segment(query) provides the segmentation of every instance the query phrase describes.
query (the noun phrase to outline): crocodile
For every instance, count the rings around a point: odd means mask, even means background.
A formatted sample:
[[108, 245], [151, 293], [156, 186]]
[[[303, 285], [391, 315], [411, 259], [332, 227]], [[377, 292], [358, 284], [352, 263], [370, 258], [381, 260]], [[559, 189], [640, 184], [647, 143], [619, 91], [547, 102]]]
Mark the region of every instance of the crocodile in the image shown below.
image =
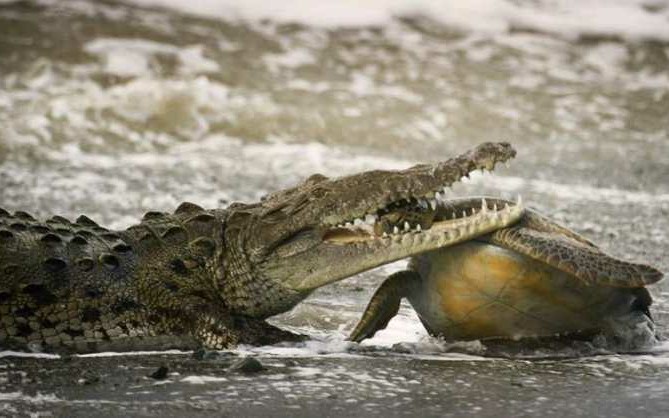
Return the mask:
[[[397, 314], [402, 299], [406, 297], [430, 334], [449, 340], [470, 340], [497, 341], [527, 337], [549, 340], [553, 337], [588, 338], [594, 335], [610, 335], [628, 346], [643, 345], [654, 340], [653, 326], [649, 308], [653, 300], [646, 286], [662, 279], [663, 274], [651, 266], [624, 261], [608, 255], [588, 239], [552, 221], [533, 209], [526, 208], [518, 223], [463, 243], [418, 254], [411, 258], [407, 269], [396, 272], [386, 279], [374, 294], [358, 324], [349, 336], [350, 340], [360, 342], [386, 327], [391, 318]], [[430, 214], [396, 212], [385, 216], [413, 218], [413, 222], [437, 222], [469, 208], [477, 202], [481, 202], [480, 213], [507, 204], [505, 200], [490, 197], [476, 198], [452, 199]], [[384, 230], [391, 224], [380, 219], [377, 224]], [[628, 329], [640, 331], [631, 334]]]
[[39, 351], [93, 352], [98, 351], [130, 351], [175, 348], [223, 349], [240, 344], [264, 345], [303, 337], [267, 324], [268, 317], [290, 310], [317, 288], [392, 261], [461, 242], [512, 224], [523, 214], [522, 205], [511, 205], [484, 213], [467, 212], [456, 218], [426, 225], [411, 225], [399, 219], [387, 233], [375, 225], [382, 216], [386, 223], [394, 212], [422, 214], [436, 211], [442, 201], [443, 191], [476, 170], [493, 170], [496, 164], [513, 158], [516, 153], [509, 143], [485, 143], [459, 156], [432, 164], [420, 164], [404, 170], [374, 170], [332, 179], [316, 173], [295, 187], [273, 193], [253, 203], [234, 203], [225, 208], [207, 210], [186, 201], [172, 213], [147, 212], [139, 223], [124, 230], [108, 230], [82, 214], [73, 222], [59, 215], [42, 222], [26, 212], [0, 210], [0, 347]]

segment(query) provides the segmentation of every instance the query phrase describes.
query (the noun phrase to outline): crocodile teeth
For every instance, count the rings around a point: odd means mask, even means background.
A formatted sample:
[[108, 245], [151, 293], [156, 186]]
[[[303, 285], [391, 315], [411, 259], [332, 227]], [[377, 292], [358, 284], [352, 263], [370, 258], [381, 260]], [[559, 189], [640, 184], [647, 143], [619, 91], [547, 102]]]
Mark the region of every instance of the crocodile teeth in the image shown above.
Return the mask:
[[394, 226], [393, 230], [393, 234], [399, 234], [400, 231], [399, 230], [397, 226]]
[[487, 206], [487, 202], [486, 202], [485, 198], [483, 198], [481, 204], [481, 213], [486, 213], [488, 210]]
[[420, 224], [419, 223], [416, 227], [416, 231], [419, 232], [423, 231], [422, 230], [422, 228]]
[[437, 206], [437, 201], [435, 199], [431, 199], [430, 201], [430, 205], [432, 209], [432, 210], [436, 210]]
[[405, 221], [404, 224], [404, 231], [410, 231], [411, 228], [409, 223]]

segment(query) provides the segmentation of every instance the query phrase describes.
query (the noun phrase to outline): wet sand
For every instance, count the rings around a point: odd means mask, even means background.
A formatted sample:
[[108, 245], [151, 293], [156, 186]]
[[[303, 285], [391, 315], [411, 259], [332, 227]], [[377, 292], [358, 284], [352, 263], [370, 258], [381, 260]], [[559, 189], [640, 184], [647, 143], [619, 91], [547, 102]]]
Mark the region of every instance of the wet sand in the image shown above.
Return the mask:
[[[254, 417], [281, 416], [287, 417], [390, 416], [476, 416], [487, 417], [510, 416], [594, 416], [627, 417], [639, 414], [650, 417], [664, 417], [669, 407], [668, 371], [657, 372], [653, 365], [653, 357], [644, 357], [637, 367], [610, 355], [586, 360], [515, 360], [463, 358], [455, 360], [419, 359], [395, 353], [334, 358], [268, 358], [261, 360], [265, 370], [248, 373], [227, 370], [233, 358], [198, 360], [188, 354], [127, 356], [97, 358], [37, 359], [4, 358], [0, 360], [2, 401], [1, 415], [18, 416], [123, 417], [127, 416], [170, 417], [192, 416], [203, 417], [237, 416]], [[169, 370], [164, 380], [150, 377], [162, 365]]]

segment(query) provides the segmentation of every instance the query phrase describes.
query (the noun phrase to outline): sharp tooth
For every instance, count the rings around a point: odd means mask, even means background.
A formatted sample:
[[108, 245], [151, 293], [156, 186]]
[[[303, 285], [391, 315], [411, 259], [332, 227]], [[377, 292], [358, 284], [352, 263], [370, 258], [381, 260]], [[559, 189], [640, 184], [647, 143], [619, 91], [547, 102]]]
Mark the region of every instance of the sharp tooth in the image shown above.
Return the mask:
[[365, 218], [365, 223], [372, 225], [376, 223], [377, 217], [375, 214], [367, 214]]
[[423, 209], [427, 209], [429, 207], [429, 203], [424, 199], [420, 199], [418, 203], [419, 203], [419, 206]]
[[430, 205], [432, 209], [432, 210], [436, 210], [437, 208], [437, 203], [435, 199], [431, 199], [430, 201]]
[[466, 211], [464, 209], [462, 212], [462, 217], [464, 217], [462, 218], [467, 217]]
[[422, 230], [422, 228], [420, 224], [419, 223], [416, 227], [416, 231], [421, 232]]
[[475, 210], [473, 207], [471, 210], [471, 215], [473, 216], [475, 214]]
[[450, 192], [450, 188], [448, 186], [444, 186], [443, 189], [443, 191], [444, 195], [448, 194]]
[[393, 231], [394, 234], [398, 234], [400, 232], [397, 226], [394, 226]]
[[346, 222], [345, 227], [348, 228], [349, 228], [353, 226], [351, 222]]
[[405, 221], [404, 224], [404, 231], [410, 231], [411, 228], [409, 223]]
[[486, 213], [488, 210], [487, 205], [487, 203], [484, 197], [481, 202], [481, 213]]
[[464, 183], [469, 183], [470, 180], [469, 175], [470, 174], [466, 174], [466, 175], [461, 177], [461, 182]]
[[455, 211], [454, 210], [451, 214], [451, 219], [456, 219], [457, 215]]
[[388, 234], [385, 232], [383, 232], [382, 237], [388, 237]]
[[493, 209], [496, 213], [498, 210], [497, 204], [495, 203], [494, 202]]
[[522, 204], [522, 198], [520, 194], [519, 194], [517, 198], [516, 206], [517, 204], [517, 206], [521, 206]]
[[356, 218], [353, 223], [355, 225], [359, 225], [363, 224], [363, 222], [360, 218]]

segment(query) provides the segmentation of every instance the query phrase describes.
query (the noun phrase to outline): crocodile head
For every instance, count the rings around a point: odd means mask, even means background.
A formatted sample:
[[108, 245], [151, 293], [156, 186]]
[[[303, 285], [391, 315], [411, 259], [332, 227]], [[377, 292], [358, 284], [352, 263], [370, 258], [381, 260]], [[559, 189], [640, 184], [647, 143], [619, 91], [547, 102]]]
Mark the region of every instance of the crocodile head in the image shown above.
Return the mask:
[[476, 170], [493, 170], [497, 163], [507, 161], [515, 156], [515, 150], [507, 143], [486, 143], [455, 158], [433, 164], [423, 164], [399, 171], [369, 171], [334, 179], [315, 174], [298, 186], [269, 195], [257, 204], [231, 207], [231, 214], [226, 227], [226, 242], [245, 254], [251, 276], [271, 280], [295, 291], [308, 292], [318, 287], [384, 264], [420, 253], [464, 241], [514, 223], [524, 212], [519, 204], [497, 210], [487, 209], [481, 210], [481, 202], [472, 205], [454, 218], [434, 220], [431, 216], [442, 202], [444, 190]]

